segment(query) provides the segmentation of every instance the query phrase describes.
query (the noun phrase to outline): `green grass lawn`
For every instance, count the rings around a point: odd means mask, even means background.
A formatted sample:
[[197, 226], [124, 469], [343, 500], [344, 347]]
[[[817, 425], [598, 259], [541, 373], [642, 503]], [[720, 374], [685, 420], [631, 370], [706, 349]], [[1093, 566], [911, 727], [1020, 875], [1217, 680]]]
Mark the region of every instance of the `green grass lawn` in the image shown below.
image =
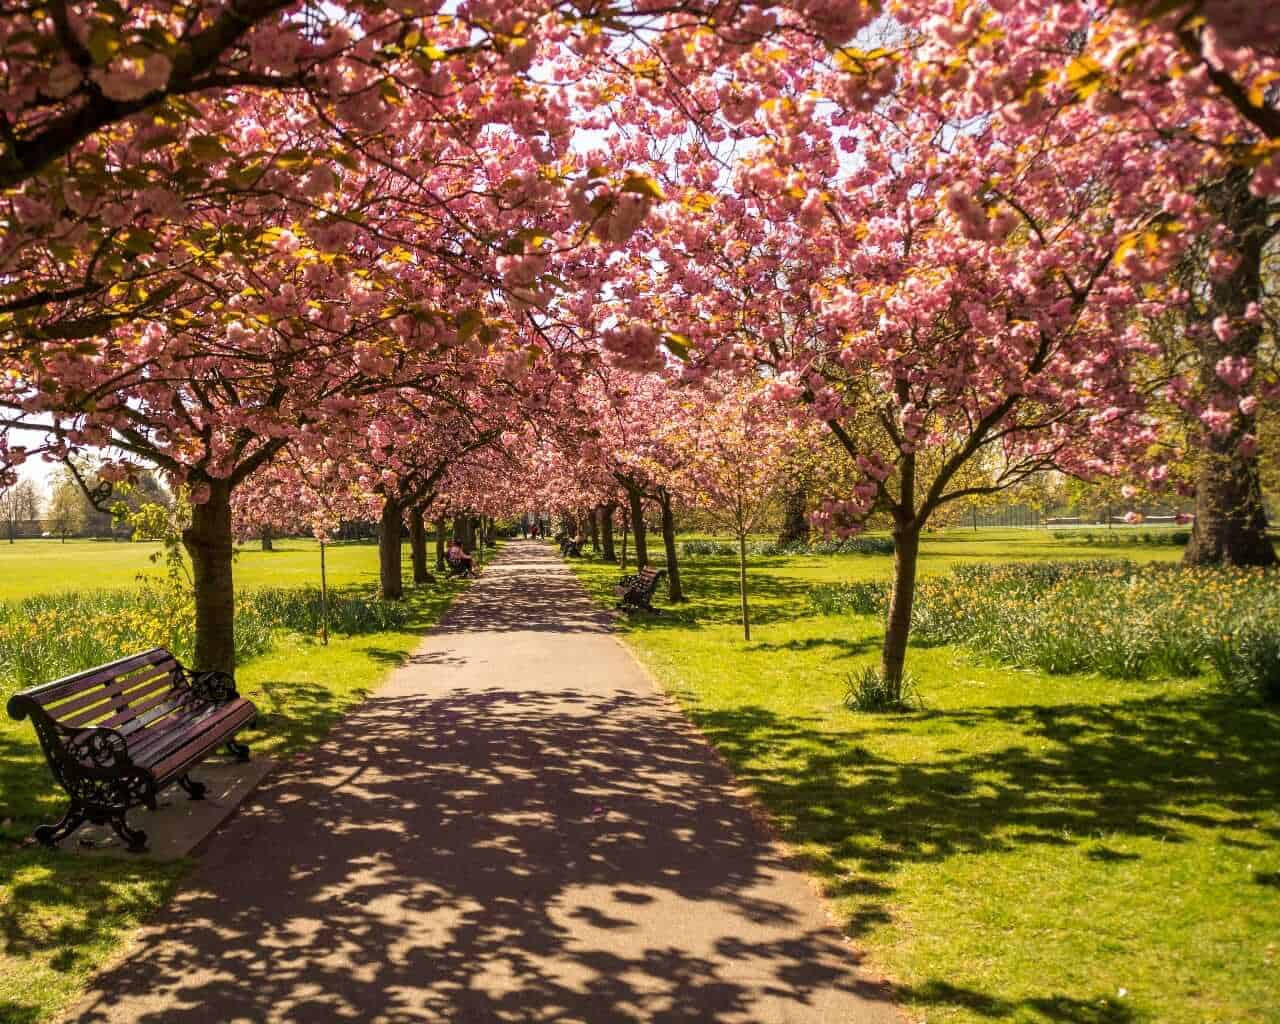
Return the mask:
[[[35, 825], [58, 818], [65, 797], [54, 786], [29, 722], [16, 722], [0, 718], [0, 1023], [47, 1021], [76, 996], [92, 971], [118, 948], [131, 929], [168, 898], [188, 863], [162, 864], [53, 852], [22, 845]], [[369, 693], [416, 645], [423, 631], [436, 620], [465, 583], [443, 581], [415, 588], [406, 579], [406, 598], [412, 613], [404, 628], [354, 636], [332, 636], [327, 647], [314, 639], [286, 634], [271, 651], [238, 668], [237, 685], [262, 711], [257, 728], [242, 734], [257, 756], [284, 757], [319, 740], [346, 709]], [[146, 558], [156, 545], [83, 542], [30, 541], [0, 546], [0, 601], [63, 588], [130, 586], [139, 571], [158, 572]], [[235, 564], [237, 587], [317, 585], [319, 552], [312, 541], [281, 541], [270, 554], [246, 547]], [[329, 580], [336, 587], [367, 587], [377, 580], [377, 546], [355, 543], [334, 545], [326, 552]]]
[[[681, 566], [689, 603], [622, 626], [627, 640], [767, 807], [783, 836], [807, 856], [845, 926], [915, 1021], [1105, 1024], [1280, 1021], [1280, 711], [1233, 703], [1216, 692], [1208, 678], [1131, 682], [1010, 670], [955, 647], [911, 648], [908, 667], [918, 677], [926, 709], [903, 715], [863, 715], [843, 708], [844, 677], [878, 658], [882, 625], [869, 617], [816, 615], [805, 598], [813, 583], [888, 577], [889, 557], [851, 555], [757, 559], [752, 567], [753, 640], [744, 643], [737, 619], [736, 564], [728, 558], [687, 559]], [[1179, 549], [1135, 545], [1091, 549], [1025, 531], [953, 531], [928, 537], [921, 564], [925, 572], [940, 572], [958, 561], [1090, 558], [1177, 559]], [[573, 565], [602, 603], [609, 603], [618, 568], [584, 560]]]
[[[162, 548], [158, 542], [125, 542], [73, 540], [62, 543], [55, 539], [0, 542], [0, 602], [42, 593], [72, 590], [127, 587], [135, 583], [140, 572], [155, 576], [163, 570], [150, 560]], [[312, 539], [288, 539], [274, 541], [275, 550], [264, 553], [256, 542], [238, 548], [233, 571], [237, 588], [308, 586], [320, 585], [318, 544]], [[376, 551], [371, 542], [344, 542], [326, 546], [326, 569], [330, 585], [375, 585], [378, 577]], [[404, 546], [405, 566], [409, 564], [408, 544]]]

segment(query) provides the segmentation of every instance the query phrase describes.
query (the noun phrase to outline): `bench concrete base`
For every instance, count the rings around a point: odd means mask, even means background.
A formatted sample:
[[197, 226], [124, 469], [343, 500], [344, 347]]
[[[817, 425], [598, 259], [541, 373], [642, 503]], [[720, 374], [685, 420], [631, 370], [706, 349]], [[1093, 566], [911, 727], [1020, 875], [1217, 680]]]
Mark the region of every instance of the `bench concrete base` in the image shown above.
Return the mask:
[[208, 759], [192, 770], [192, 777], [208, 786], [204, 800], [193, 801], [177, 786], [166, 789], [161, 795], [156, 812], [139, 807], [129, 812], [128, 819], [131, 827], [146, 830], [149, 848], [141, 853], [131, 853], [109, 826], [86, 825], [59, 845], [62, 850], [87, 855], [106, 855], [124, 858], [169, 861], [189, 856], [244, 802], [276, 765], [272, 759], [253, 757], [246, 763], [218, 757]]

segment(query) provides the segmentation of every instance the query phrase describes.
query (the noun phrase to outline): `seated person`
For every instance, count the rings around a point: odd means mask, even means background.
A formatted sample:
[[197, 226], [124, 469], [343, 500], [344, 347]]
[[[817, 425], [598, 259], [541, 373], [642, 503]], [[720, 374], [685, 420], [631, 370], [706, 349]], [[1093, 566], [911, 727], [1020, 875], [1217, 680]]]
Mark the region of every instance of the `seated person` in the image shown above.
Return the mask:
[[449, 561], [460, 565], [467, 571], [473, 571], [473, 561], [471, 556], [467, 554], [458, 541], [455, 538], [448, 550], [447, 557]]

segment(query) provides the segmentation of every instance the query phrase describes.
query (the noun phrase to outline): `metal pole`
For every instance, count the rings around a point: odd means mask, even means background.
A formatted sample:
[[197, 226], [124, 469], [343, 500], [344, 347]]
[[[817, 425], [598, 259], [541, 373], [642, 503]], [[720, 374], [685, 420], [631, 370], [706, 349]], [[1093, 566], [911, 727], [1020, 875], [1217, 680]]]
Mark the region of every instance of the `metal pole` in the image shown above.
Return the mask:
[[322, 609], [322, 644], [327, 646], [328, 640], [327, 586], [327, 580], [325, 556], [325, 544], [322, 539], [319, 546], [320, 550], [321, 597]]

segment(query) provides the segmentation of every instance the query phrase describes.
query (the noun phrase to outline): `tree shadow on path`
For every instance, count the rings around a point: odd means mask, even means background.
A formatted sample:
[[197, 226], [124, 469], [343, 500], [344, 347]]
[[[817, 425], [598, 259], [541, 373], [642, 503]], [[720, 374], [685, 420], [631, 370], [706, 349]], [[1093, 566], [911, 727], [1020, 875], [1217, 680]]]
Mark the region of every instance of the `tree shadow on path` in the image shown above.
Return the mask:
[[[852, 974], [850, 949], [818, 914], [807, 916], [779, 898], [775, 875], [786, 866], [696, 735], [680, 726], [665, 699], [651, 693], [458, 689], [437, 695], [374, 697], [343, 722], [320, 747], [290, 766], [217, 840], [181, 895], [144, 934], [136, 954], [98, 980], [95, 995], [75, 1020], [178, 1024], [216, 1020], [503, 1021], [696, 1021], [827, 1020], [854, 995], [882, 1001], [886, 994]], [[886, 1008], [868, 1019], [891, 1020]]]

